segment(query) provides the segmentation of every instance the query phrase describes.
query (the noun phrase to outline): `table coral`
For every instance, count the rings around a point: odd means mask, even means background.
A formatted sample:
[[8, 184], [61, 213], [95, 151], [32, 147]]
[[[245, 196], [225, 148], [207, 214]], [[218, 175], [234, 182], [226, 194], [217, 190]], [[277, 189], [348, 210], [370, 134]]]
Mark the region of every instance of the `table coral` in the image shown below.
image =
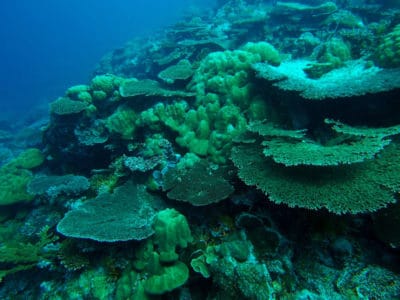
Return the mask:
[[68, 237], [87, 238], [97, 241], [109, 242], [133, 240], [142, 240], [147, 238], [153, 234], [152, 223], [157, 209], [157, 205], [161, 205], [160, 200], [146, 192], [144, 186], [137, 186], [132, 183], [128, 183], [115, 189], [113, 193], [103, 193], [93, 199], [88, 200], [76, 209], [68, 212], [60, 222], [57, 227], [58, 232]]

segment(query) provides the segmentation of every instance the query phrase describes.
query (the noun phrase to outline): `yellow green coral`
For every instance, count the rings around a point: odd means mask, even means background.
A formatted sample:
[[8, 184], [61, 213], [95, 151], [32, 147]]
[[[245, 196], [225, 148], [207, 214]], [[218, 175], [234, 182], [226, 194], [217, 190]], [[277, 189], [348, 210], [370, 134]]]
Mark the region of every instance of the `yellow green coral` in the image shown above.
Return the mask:
[[33, 196], [27, 193], [26, 188], [28, 184], [33, 178], [32, 172], [29, 170], [41, 165], [44, 161], [44, 156], [39, 149], [31, 148], [26, 150], [0, 169], [0, 205], [8, 205], [21, 202], [29, 201], [33, 199]]
[[9, 167], [21, 168], [26, 169], [32, 169], [39, 166], [43, 163], [45, 158], [41, 151], [39, 149], [35, 148], [31, 148], [27, 149], [9, 163], [6, 165]]
[[8, 205], [32, 200], [33, 196], [27, 193], [26, 188], [28, 184], [33, 178], [32, 173], [28, 170], [24, 169], [10, 168], [2, 168], [0, 171], [0, 205]]
[[351, 59], [351, 50], [348, 44], [341, 39], [337, 38], [332, 38], [332, 39], [323, 44], [319, 53], [317, 54], [316, 61], [308, 65], [304, 70], [310, 78], [318, 78], [331, 71], [335, 69], [339, 68], [343, 66], [345, 62]]
[[35, 243], [27, 243], [17, 236], [18, 232], [14, 234], [13, 238], [6, 241], [1, 241], [0, 252], [0, 262], [3, 266], [0, 270], [0, 283], [4, 276], [20, 271], [30, 269], [36, 266], [41, 260], [51, 260], [57, 256], [57, 251], [47, 250], [44, 249], [46, 245], [56, 242], [59, 238], [49, 232], [49, 226], [44, 226], [39, 233], [39, 240]]
[[120, 135], [124, 139], [128, 140], [133, 138], [136, 126], [135, 127], [136, 119], [136, 114], [134, 110], [128, 107], [120, 106], [115, 112], [106, 119], [105, 125], [108, 130], [112, 133], [116, 133]]
[[67, 97], [61, 97], [56, 100], [50, 104], [50, 112], [55, 115], [66, 115], [77, 114], [85, 110], [88, 106], [87, 102], [73, 100]]
[[66, 96], [72, 99], [73, 100], [82, 101], [87, 103], [91, 103], [92, 101], [92, 97], [90, 93], [90, 87], [87, 85], [76, 85], [67, 89], [66, 94]]
[[153, 129], [160, 130], [164, 126], [179, 134], [176, 138], [177, 144], [188, 149], [192, 153], [202, 156], [209, 155], [212, 160], [217, 163], [221, 163], [225, 162], [227, 152], [229, 151], [233, 138], [245, 130], [247, 123], [239, 108], [233, 104], [228, 104], [221, 106], [219, 102], [213, 102], [190, 109], [186, 102], [183, 101], [170, 104], [159, 103], [154, 107], [141, 113], [137, 123], [140, 126], [148, 126]]
[[117, 91], [120, 85], [124, 80], [123, 78], [116, 76], [112, 74], [106, 74], [102, 75], [98, 75], [93, 78], [90, 86], [93, 91], [102, 91], [108, 95], [108, 96], [112, 95], [114, 91]]
[[201, 63], [194, 76], [192, 84], [197, 96], [197, 103], [208, 103], [212, 101], [219, 101], [222, 105], [226, 103], [230, 104], [234, 104], [242, 108], [247, 108], [248, 104], [252, 98], [252, 85], [250, 84], [251, 70], [251, 65], [260, 62], [266, 62], [278, 66], [281, 60], [279, 53], [271, 44], [265, 42], [251, 43], [245, 45], [239, 50], [210, 53]]
[[388, 68], [395, 68], [400, 67], [400, 24], [397, 24], [391, 32], [384, 36], [382, 41], [378, 47], [375, 56], [377, 64], [380, 66]]

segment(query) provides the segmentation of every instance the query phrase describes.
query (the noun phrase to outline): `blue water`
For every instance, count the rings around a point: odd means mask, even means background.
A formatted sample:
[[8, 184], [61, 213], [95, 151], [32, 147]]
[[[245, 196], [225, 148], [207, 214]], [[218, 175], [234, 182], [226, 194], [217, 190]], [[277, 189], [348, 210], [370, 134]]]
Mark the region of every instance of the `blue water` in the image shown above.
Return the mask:
[[4, 119], [11, 116], [19, 117], [42, 107], [47, 107], [47, 103], [62, 95], [65, 89], [72, 85], [87, 82], [95, 65], [104, 54], [122, 45], [130, 39], [138, 36], [149, 35], [155, 31], [174, 22], [191, 9], [210, 9], [212, 1], [158, 0], [141, 1], [137, 0], [43, 0], [39, 1], [25, 0], [3, 1], [0, 10], [0, 39], [1, 43], [0, 52], [0, 117]]

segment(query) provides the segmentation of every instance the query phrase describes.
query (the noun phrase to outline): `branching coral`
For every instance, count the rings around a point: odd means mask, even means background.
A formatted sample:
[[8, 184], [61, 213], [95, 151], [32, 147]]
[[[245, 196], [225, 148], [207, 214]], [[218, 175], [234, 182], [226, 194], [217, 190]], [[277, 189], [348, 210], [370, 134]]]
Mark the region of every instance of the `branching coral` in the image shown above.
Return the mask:
[[2, 243], [0, 247], [0, 263], [9, 265], [9, 268], [0, 270], [0, 283], [5, 275], [16, 273], [16, 272], [30, 269], [34, 267], [40, 262], [44, 260], [53, 260], [57, 255], [56, 249], [50, 250], [51, 251], [45, 249], [46, 246], [57, 241], [58, 237], [50, 233], [48, 227], [44, 227], [39, 234], [39, 240], [34, 244], [21, 241], [15, 239]]

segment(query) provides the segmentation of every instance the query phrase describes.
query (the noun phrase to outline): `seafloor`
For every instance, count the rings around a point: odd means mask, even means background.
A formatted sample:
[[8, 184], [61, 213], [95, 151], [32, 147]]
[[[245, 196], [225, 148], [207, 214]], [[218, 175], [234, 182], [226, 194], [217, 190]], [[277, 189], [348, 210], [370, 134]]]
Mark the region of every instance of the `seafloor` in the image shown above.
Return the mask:
[[106, 55], [98, 65], [90, 82], [71, 87], [50, 104], [49, 113], [38, 110], [12, 126], [5, 117], [0, 123], [0, 222], [0, 299], [355, 299], [400, 299], [400, 207], [398, 203], [400, 185], [400, 1], [309, 1], [305, 2], [232, 0], [218, 2], [217, 8], [202, 15], [190, 15], [178, 23], [146, 39], [136, 39]]

